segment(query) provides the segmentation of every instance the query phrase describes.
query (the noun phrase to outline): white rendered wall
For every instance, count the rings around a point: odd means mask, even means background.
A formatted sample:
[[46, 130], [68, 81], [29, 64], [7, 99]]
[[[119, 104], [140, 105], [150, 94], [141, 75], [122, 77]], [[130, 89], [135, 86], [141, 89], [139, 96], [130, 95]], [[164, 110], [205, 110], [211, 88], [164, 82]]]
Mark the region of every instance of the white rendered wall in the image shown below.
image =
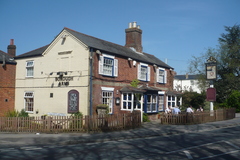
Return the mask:
[[[64, 30], [51, 44], [48, 48], [44, 53], [43, 57], [32, 58], [16, 59], [17, 63], [16, 74], [16, 93], [15, 108], [19, 111], [24, 108], [24, 92], [29, 91], [34, 91], [34, 109], [33, 113], [30, 113], [30, 116], [40, 116], [46, 114], [50, 112], [55, 113], [60, 113], [68, 115], [67, 111], [68, 103], [68, 92], [73, 89], [79, 91], [79, 109], [84, 115], [88, 115], [88, 103], [89, 95], [88, 91], [89, 83], [89, 50], [83, 44], [67, 33]], [[56, 77], [60, 77], [56, 73], [60, 71], [67, 72], [66, 77], [73, 77], [73, 81], [69, 81], [69, 85], [67, 86], [58, 87], [59, 82], [55, 80]], [[26, 61], [34, 59], [34, 78], [29, 78], [25, 77], [26, 73]], [[68, 35], [63, 45], [61, 35]], [[60, 52], [64, 52], [67, 51], [71, 51], [71, 53], [65, 54], [59, 54]], [[50, 99], [50, 93], [53, 93], [53, 97]], [[50, 73], [54, 73], [51, 76]], [[38, 114], [35, 112], [38, 111]]]

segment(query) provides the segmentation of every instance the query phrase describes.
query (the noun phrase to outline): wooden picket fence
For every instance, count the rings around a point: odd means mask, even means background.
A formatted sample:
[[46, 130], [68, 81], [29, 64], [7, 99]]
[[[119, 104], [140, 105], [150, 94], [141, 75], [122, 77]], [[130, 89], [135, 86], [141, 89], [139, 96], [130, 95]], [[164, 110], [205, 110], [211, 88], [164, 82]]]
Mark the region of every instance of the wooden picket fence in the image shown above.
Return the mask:
[[57, 116], [35, 117], [0, 117], [0, 132], [13, 132], [17, 133], [22, 132], [45, 133], [53, 133], [76, 132], [100, 132], [120, 130], [136, 128], [141, 126], [141, 112], [135, 112], [130, 113], [111, 115], [87, 116], [82, 117], [66, 116]]
[[160, 115], [160, 118], [161, 124], [172, 124], [177, 125], [194, 124], [198, 124], [210, 122], [226, 120], [235, 118], [235, 114], [236, 110], [235, 108], [230, 108], [228, 109], [221, 109], [212, 111], [196, 112], [192, 114], [182, 113], [176, 115], [172, 114], [166, 114], [164, 113]]

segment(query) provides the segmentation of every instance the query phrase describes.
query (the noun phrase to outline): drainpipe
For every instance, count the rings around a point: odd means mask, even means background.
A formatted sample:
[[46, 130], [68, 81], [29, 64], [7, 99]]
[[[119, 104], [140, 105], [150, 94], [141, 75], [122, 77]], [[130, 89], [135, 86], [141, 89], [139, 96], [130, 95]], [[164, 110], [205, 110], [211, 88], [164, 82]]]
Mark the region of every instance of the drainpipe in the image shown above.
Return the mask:
[[93, 50], [94, 49], [90, 48], [90, 58], [89, 56], [90, 64], [90, 82], [89, 86], [90, 84], [89, 90], [90, 88], [90, 94], [89, 98], [90, 96], [89, 101], [90, 115], [93, 115], [93, 111], [91, 110], [93, 110], [92, 105], [92, 87], [93, 89], [92, 84], [92, 78], [93, 72], [92, 74], [93, 70]]

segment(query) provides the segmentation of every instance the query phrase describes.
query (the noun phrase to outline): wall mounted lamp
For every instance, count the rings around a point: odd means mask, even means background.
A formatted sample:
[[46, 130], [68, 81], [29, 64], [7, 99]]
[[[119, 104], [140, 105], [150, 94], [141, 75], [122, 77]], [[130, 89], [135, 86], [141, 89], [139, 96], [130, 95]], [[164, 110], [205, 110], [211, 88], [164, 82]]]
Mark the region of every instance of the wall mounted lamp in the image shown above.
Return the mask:
[[96, 53], [100, 55], [102, 54], [100, 50], [96, 50]]
[[117, 97], [115, 99], [115, 104], [118, 105], [120, 104], [120, 99], [121, 98]]

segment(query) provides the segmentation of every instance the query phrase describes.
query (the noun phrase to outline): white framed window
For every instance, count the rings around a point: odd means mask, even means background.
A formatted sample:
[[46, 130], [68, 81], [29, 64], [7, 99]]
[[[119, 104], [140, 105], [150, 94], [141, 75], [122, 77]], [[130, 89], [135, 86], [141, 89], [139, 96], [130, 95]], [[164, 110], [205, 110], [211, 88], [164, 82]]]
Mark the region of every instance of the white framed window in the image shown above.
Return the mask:
[[34, 92], [25, 92], [24, 95], [24, 107], [26, 112], [33, 112], [34, 108]]
[[27, 61], [26, 64], [26, 77], [33, 77], [34, 75], [34, 61]]
[[147, 113], [156, 112], [157, 112], [157, 95], [153, 94], [148, 94], [147, 97]]
[[134, 97], [132, 93], [123, 93], [122, 96], [122, 109], [125, 110], [133, 110], [133, 105]]
[[99, 74], [101, 74], [107, 76], [117, 77], [118, 75], [118, 62], [117, 58], [116, 60], [114, 56], [110, 56], [110, 55], [103, 54], [103, 56], [100, 56], [99, 59]]
[[150, 81], [150, 67], [147, 66], [149, 65], [142, 63], [141, 62], [138, 66], [138, 79], [144, 81]]
[[164, 109], [164, 95], [158, 95], [158, 104], [159, 106], [158, 111], [163, 111]]
[[168, 95], [168, 106], [171, 107], [175, 107], [176, 105], [176, 97], [173, 95]]
[[122, 93], [122, 100], [121, 109], [124, 110], [130, 111], [137, 110], [141, 110], [141, 104], [140, 102], [141, 94], [137, 93]]
[[113, 112], [113, 94], [114, 88], [102, 87], [102, 104], [104, 104], [108, 105], [109, 109], [109, 114], [112, 114]]
[[163, 68], [158, 68], [157, 71], [157, 78], [156, 78], [158, 83], [163, 83], [161, 84], [166, 83], [167, 83], [167, 71]]

